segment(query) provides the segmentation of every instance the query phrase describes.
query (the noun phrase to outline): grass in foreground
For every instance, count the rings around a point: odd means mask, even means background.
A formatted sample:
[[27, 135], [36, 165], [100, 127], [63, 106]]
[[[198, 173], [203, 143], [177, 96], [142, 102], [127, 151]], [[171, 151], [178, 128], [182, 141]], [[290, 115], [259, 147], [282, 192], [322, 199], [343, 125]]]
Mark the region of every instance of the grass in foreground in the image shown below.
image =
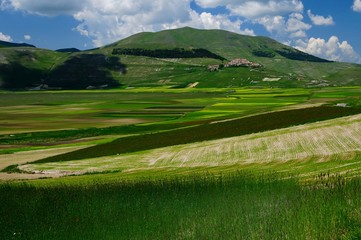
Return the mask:
[[339, 177], [327, 178], [323, 175], [309, 186], [302, 186], [293, 179], [281, 180], [283, 176], [269, 175], [255, 177], [244, 173], [223, 176], [203, 175], [157, 180], [142, 180], [109, 184], [95, 183], [88, 185], [74, 185], [40, 186], [28, 183], [15, 184], [11, 183], [0, 185], [0, 239], [241, 239], [357, 239], [361, 237], [361, 191], [361, 179], [346, 180]]

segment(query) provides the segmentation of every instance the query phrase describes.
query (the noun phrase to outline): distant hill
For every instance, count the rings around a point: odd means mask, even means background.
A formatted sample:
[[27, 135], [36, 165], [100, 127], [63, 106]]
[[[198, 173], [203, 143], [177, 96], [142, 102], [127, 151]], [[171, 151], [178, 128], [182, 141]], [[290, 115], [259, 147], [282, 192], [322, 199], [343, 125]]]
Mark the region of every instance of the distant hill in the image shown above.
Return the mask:
[[36, 46], [32, 45], [25, 43], [15, 43], [3, 41], [0, 41], [0, 48], [5, 47], [29, 47], [36, 48], [34, 47]]
[[[29, 89], [33, 88], [58, 89], [75, 89], [113, 87], [123, 85], [132, 87], [145, 86], [165, 86], [174, 88], [193, 87], [239, 87], [243, 86], [260, 87], [312, 87], [361, 85], [361, 65], [348, 63], [332, 62], [305, 53], [266, 37], [260, 37], [246, 36], [222, 30], [200, 30], [187, 27], [173, 30], [168, 30], [152, 33], [147, 32], [134, 35], [109, 45], [99, 48], [80, 52], [72, 48], [55, 51], [20, 46], [15, 48], [4, 47], [0, 49], [0, 87], [8, 89]], [[245, 62], [252, 63], [247, 65], [228, 64], [232, 61], [240, 63]], [[261, 66], [256, 68], [251, 66]]]
[[55, 51], [58, 52], [69, 53], [80, 52], [80, 50], [76, 48], [65, 48], [63, 49], [59, 49]]
[[232, 59], [241, 57], [253, 60], [258, 57], [264, 57], [273, 58], [281, 56], [288, 59], [304, 61], [319, 62], [329, 62], [329, 61], [304, 53], [266, 37], [261, 37], [247, 36], [221, 30], [200, 30], [186, 27], [181, 29], [169, 30], [153, 33], [140, 33], [110, 45], [107, 47], [114, 48], [136, 48], [153, 50], [158, 49], [173, 49], [177, 48], [190, 49], [205, 49], [228, 59]]
[[[181, 48], [187, 50], [202, 48], [229, 61], [238, 58], [244, 58], [252, 62], [261, 64], [263, 68], [258, 70], [246, 69], [228, 69], [210, 74], [202, 70], [202, 66], [225, 63], [225, 61], [218, 61], [210, 59], [177, 59], [178, 65], [172, 66], [169, 62], [166, 64], [167, 59], [153, 59], [153, 64], [159, 66], [153, 68], [162, 70], [163, 74], [156, 74], [149, 65], [150, 59], [135, 58], [125, 54], [121, 57], [130, 70], [133, 66], [138, 68], [137, 75], [148, 76], [148, 82], [134, 76], [131, 71], [123, 78], [126, 85], [135, 85], [147, 84], [151, 86], [163, 84], [185, 86], [187, 82], [200, 82], [197, 87], [221, 87], [244, 86], [266, 86], [289, 87], [317, 87], [338, 85], [361, 85], [361, 66], [356, 64], [333, 62], [305, 53], [267, 37], [247, 36], [222, 30], [202, 30], [186, 27], [181, 29], [167, 30], [153, 33], [149, 32], [139, 33], [102, 48], [102, 52], [109, 52], [119, 49], [142, 49], [146, 50], [173, 49]], [[192, 65], [192, 71], [185, 67], [182, 72], [179, 64]], [[338, 72], [343, 74], [343, 79], [339, 78]], [[163, 76], [169, 73], [169, 77]], [[274, 81], [264, 81], [270, 79]]]

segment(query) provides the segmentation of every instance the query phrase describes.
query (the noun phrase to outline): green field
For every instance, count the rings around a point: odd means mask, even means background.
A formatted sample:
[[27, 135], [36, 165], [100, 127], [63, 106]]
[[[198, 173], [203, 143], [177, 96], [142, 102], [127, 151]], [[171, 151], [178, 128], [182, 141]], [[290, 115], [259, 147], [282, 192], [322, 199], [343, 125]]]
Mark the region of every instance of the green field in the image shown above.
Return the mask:
[[0, 227], [0, 239], [234, 239], [361, 239], [361, 198], [360, 194], [361, 152], [361, 91], [359, 87], [302, 88], [191, 88], [175, 89], [164, 87], [84, 91], [0, 92]]
[[82, 185], [39, 186], [35, 183], [25, 184], [4, 184], [0, 186], [0, 222], [2, 227], [0, 233], [1, 239], [206, 239], [342, 239], [357, 239], [361, 237], [360, 226], [361, 220], [360, 179], [347, 180], [337, 176], [324, 179], [321, 175], [312, 187], [301, 186], [294, 180], [281, 180], [276, 176], [253, 177], [241, 172], [236, 174], [220, 176], [204, 175], [164, 180], [146, 180], [133, 182], [101, 183]]

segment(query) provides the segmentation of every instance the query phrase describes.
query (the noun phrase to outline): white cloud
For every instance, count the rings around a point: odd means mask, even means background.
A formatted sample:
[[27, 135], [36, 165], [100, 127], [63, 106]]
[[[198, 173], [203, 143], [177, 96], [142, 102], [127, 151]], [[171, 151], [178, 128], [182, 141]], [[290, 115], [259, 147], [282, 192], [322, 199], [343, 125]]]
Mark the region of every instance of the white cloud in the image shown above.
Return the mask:
[[312, 14], [311, 10], [308, 10], [307, 13], [313, 24], [318, 25], [334, 25], [333, 17], [331, 16], [325, 17], [317, 15]]
[[307, 36], [306, 32], [302, 30], [300, 30], [290, 33], [290, 38], [303, 38], [307, 37]]
[[121, 4], [114, 4], [120, 1], [114, 0], [105, 0], [100, 4], [98, 1], [92, 0], [87, 8], [74, 14], [75, 19], [81, 22], [76, 28], [81, 34], [92, 38], [94, 46], [101, 46], [105, 44], [113, 42], [136, 33], [147, 31], [156, 31], [181, 27], [186, 26], [208, 29], [222, 29], [252, 35], [255, 33], [250, 29], [240, 30], [241, 24], [240, 20], [232, 21], [226, 15], [214, 15], [204, 12], [200, 14], [190, 8], [190, 0], [161, 0], [157, 1], [131, 0], [123, 0]]
[[307, 41], [300, 40], [296, 41], [296, 48], [300, 50], [316, 56], [335, 61], [352, 62], [361, 63], [361, 57], [358, 53], [354, 51], [353, 47], [346, 41], [341, 42], [337, 36], [332, 36], [327, 40], [320, 38], [311, 38]]
[[228, 8], [232, 14], [249, 18], [255, 18], [266, 15], [275, 15], [292, 12], [298, 12], [303, 10], [303, 6], [302, 2], [298, 1], [266, 1], [268, 2], [260, 1], [247, 1], [241, 4], [230, 5]]
[[12, 37], [1, 32], [0, 33], [0, 40], [3, 41], [11, 42], [14, 40], [11, 38]]
[[254, 19], [257, 18], [268, 15], [272, 15], [272, 16], [290, 13], [293, 12], [302, 12], [304, 7], [302, 1], [298, 0], [237, 0], [196, 0], [197, 4], [204, 8], [213, 8], [219, 6], [224, 6], [230, 11], [232, 15], [240, 16]]
[[190, 14], [191, 17], [189, 21], [183, 22], [177, 22], [170, 24], [163, 24], [163, 29], [173, 29], [188, 26], [201, 29], [221, 29], [239, 33], [242, 34], [255, 36], [254, 30], [248, 29], [241, 30], [241, 26], [242, 22], [240, 20], [232, 21], [225, 15], [213, 15], [210, 13], [204, 12], [200, 14], [196, 13], [195, 11], [191, 11]]
[[71, 14], [82, 9], [87, 0], [83, 1], [74, 1], [54, 0], [48, 1], [50, 0], [39, 0], [35, 1], [31, 0], [3, 0], [1, 4], [7, 7], [7, 8], [11, 7], [17, 10], [22, 10], [27, 12], [36, 14], [40, 15], [51, 16], [62, 14]]
[[204, 8], [214, 8], [218, 6], [222, 6], [233, 3], [235, 1], [229, 0], [195, 0], [196, 3], [200, 6]]
[[87, 7], [80, 11], [74, 14], [75, 19], [81, 22], [76, 28], [81, 34], [92, 38], [95, 46], [100, 46], [112, 42], [139, 32], [148, 31], [155, 31], [162, 30], [165, 24], [173, 24], [186, 22], [191, 19], [190, 12], [190, 0], [181, 1], [177, 0], [163, 0], [155, 1], [133, 0], [105, 0], [101, 1], [91, 0], [87, 0], [88, 2]]
[[274, 17], [268, 16], [265, 16], [254, 21], [264, 26], [268, 32], [273, 33], [277, 33], [279, 34], [284, 33], [286, 24], [285, 18], [282, 16], [272, 16]]
[[361, 12], [361, 0], [354, 0], [354, 5], [353, 3], [352, 9], [357, 12]]
[[264, 26], [268, 32], [272, 34], [276, 34], [276, 37], [281, 39], [286, 38], [302, 38], [307, 36], [306, 31], [310, 29], [312, 26], [304, 22], [303, 21], [303, 15], [299, 13], [291, 13], [288, 17], [288, 19], [282, 16], [265, 16], [254, 21]]
[[13, 0], [0, 0], [0, 10], [5, 10], [13, 8], [12, 1]]
[[31, 40], [31, 36], [29, 35], [24, 35], [24, 39], [27, 40]]
[[310, 29], [312, 26], [308, 24], [303, 22], [303, 15], [299, 13], [293, 13], [289, 15], [289, 18], [286, 25], [286, 31], [292, 34], [298, 32], [303, 32], [305, 36], [306, 35], [305, 31]]
[[246, 28], [242, 30], [242, 28], [239, 33], [244, 35], [255, 36], [256, 36], [256, 35], [253, 29]]

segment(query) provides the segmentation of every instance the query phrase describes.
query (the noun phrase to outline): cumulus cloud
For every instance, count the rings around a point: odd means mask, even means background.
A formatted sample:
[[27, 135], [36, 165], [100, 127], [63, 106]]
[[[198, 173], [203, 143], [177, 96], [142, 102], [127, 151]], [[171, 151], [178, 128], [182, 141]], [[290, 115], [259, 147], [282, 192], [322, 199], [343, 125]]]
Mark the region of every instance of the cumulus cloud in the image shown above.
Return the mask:
[[270, 1], [266, 2], [262, 1], [247, 1], [242, 4], [229, 5], [229, 9], [232, 14], [249, 18], [255, 18], [266, 15], [274, 15], [286, 13], [291, 12], [298, 12], [303, 10], [303, 6], [302, 2], [298, 1]]
[[27, 40], [31, 40], [31, 36], [29, 35], [24, 35], [24, 39]]
[[11, 38], [12, 37], [1, 32], [0, 33], [0, 40], [3, 41], [11, 42], [14, 40]]
[[12, 1], [13, 0], [0, 0], [0, 10], [5, 10], [13, 8]]
[[311, 10], [308, 10], [307, 13], [313, 24], [318, 25], [334, 25], [333, 17], [331, 16], [325, 17], [317, 15], [312, 14]]
[[361, 57], [358, 53], [354, 51], [353, 47], [346, 41], [341, 42], [337, 36], [332, 36], [327, 40], [320, 38], [311, 38], [307, 41], [300, 40], [296, 41], [296, 48], [300, 50], [316, 56], [335, 61], [352, 62], [361, 63]]
[[293, 13], [289, 15], [289, 18], [286, 25], [286, 31], [292, 34], [295, 33], [300, 32], [304, 32], [304, 35], [306, 35], [305, 31], [310, 29], [312, 27], [311, 25], [304, 22], [303, 21], [303, 15], [299, 13]]
[[354, 5], [353, 3], [352, 9], [357, 12], [361, 12], [361, 0], [354, 0]]
[[157, 31], [166, 29], [170, 29], [188, 26], [205, 29], [222, 29], [250, 35], [254, 35], [253, 31], [249, 29], [240, 30], [242, 22], [238, 20], [232, 21], [225, 15], [215, 15], [204, 12], [199, 14], [190, 8], [190, 0], [178, 1], [180, 0], [170, 0], [148, 1], [144, 5], [143, 0], [123, 0], [121, 5], [114, 5], [115, 0], [106, 0], [101, 4], [95, 1], [84, 10], [78, 12], [73, 16], [82, 23], [76, 28], [81, 34], [92, 38], [95, 46], [100, 46], [112, 42], [139, 32], [150, 31]]
[[285, 18], [282, 16], [265, 16], [254, 21], [264, 26], [268, 32], [273, 33], [277, 33], [281, 34], [284, 33], [285, 28], [286, 24]]
[[82, 23], [76, 28], [83, 35], [91, 37], [95, 46], [100, 46], [104, 44], [112, 42], [139, 32], [148, 31], [154, 31], [161, 30], [164, 24], [183, 22], [189, 21], [190, 17], [190, 7], [189, 0], [182, 1], [174, 0], [145, 1], [141, 0], [124, 0], [120, 2], [119, 0], [105, 0], [100, 2], [95, 0], [88, 0], [89, 2], [86, 9], [77, 12], [73, 17]]
[[298, 0], [236, 0], [196, 0], [195, 2], [200, 6], [204, 8], [213, 8], [219, 6], [224, 6], [230, 11], [232, 15], [240, 16], [254, 19], [263, 16], [268, 15], [272, 15], [272, 16], [285, 14], [292, 12], [302, 12], [304, 7], [302, 1]]
[[241, 27], [242, 22], [240, 20], [232, 21], [227, 16], [223, 15], [213, 15], [210, 13], [204, 12], [200, 14], [194, 11], [190, 11], [190, 20], [183, 22], [177, 22], [170, 24], [164, 24], [163, 27], [165, 29], [173, 29], [188, 26], [201, 29], [222, 29], [246, 35], [250, 35], [254, 36], [255, 34], [253, 30], [247, 28], [242, 30]]
[[[166, 5], [172, 14], [174, 9], [179, 10], [183, 10], [183, 8], [178, 9], [177, 7], [187, 5], [189, 6], [190, 0], [172, 0], [168, 1], [160, 0], [156, 1], [140, 0], [105, 0], [101, 1], [97, 0], [68, 1], [60, 0], [36, 0], [0, 0], [0, 9], [11, 8], [41, 15], [47, 15], [49, 16], [63, 14], [74, 14], [86, 10], [95, 10], [104, 14], [115, 14], [119, 16], [123, 14], [129, 15], [134, 14], [136, 15], [138, 12], [147, 9], [154, 10], [155, 5], [157, 9], [163, 9]], [[246, 17], [259, 17], [265, 15], [279, 15], [284, 13], [297, 12], [303, 11], [303, 5], [301, 0], [195, 0], [196, 3], [203, 7], [211, 7], [224, 6], [234, 15]], [[157, 16], [157, 18], [166, 17], [170, 15], [163, 11], [163, 14]]]
[[279, 38], [291, 37], [292, 38], [302, 38], [307, 36], [306, 31], [313, 27], [309, 24], [303, 22], [303, 15], [299, 13], [293, 13], [288, 16], [288, 19], [282, 16], [265, 16], [254, 21], [264, 26], [269, 33], [275, 34]]
[[35, 1], [29, 0], [3, 0], [1, 5], [8, 8], [11, 7], [17, 10], [23, 10], [31, 13], [48, 16], [52, 16], [62, 14], [71, 14], [77, 11], [82, 9], [83, 5], [87, 1], [74, 1], [52, 0], [51, 1], [45, 0], [39, 0]]

